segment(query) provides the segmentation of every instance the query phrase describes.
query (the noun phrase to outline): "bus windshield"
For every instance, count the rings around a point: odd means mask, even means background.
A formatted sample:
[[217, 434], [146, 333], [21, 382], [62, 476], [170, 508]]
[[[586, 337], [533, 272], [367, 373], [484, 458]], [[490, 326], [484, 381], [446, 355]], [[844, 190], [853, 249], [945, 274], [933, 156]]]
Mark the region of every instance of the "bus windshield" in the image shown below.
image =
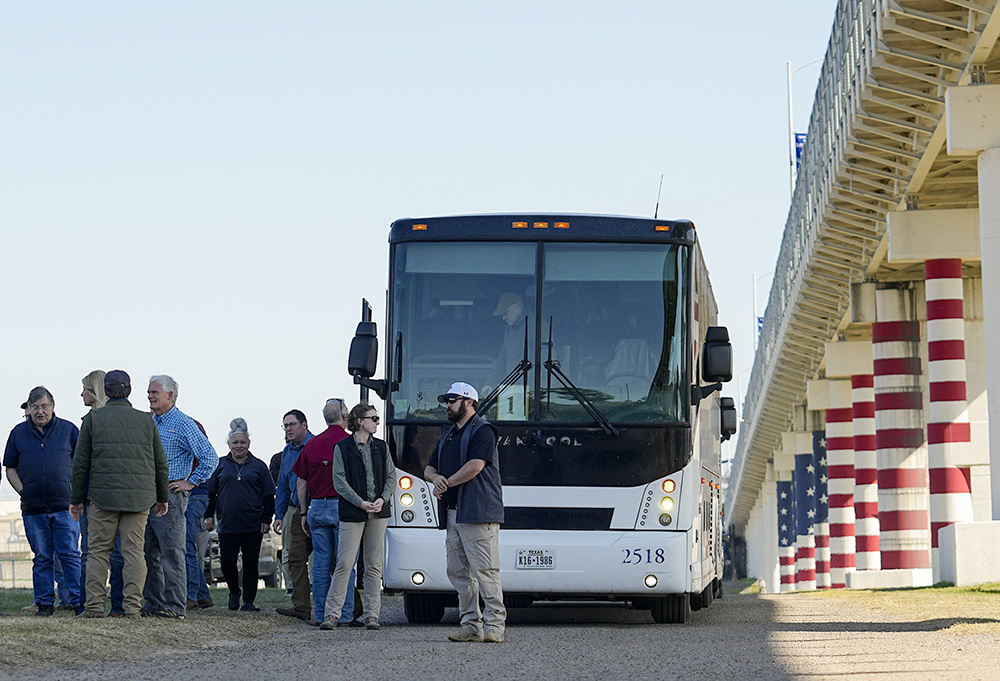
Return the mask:
[[393, 279], [392, 346], [401, 379], [390, 404], [395, 419], [444, 421], [446, 412], [435, 400], [454, 380], [472, 383], [484, 398], [526, 359], [532, 364], [501, 392], [487, 418], [505, 421], [539, 421], [594, 425], [594, 416], [587, 402], [612, 421], [628, 423], [678, 423], [686, 421], [683, 321], [687, 250], [681, 245], [651, 244], [493, 242], [420, 242], [395, 245]]

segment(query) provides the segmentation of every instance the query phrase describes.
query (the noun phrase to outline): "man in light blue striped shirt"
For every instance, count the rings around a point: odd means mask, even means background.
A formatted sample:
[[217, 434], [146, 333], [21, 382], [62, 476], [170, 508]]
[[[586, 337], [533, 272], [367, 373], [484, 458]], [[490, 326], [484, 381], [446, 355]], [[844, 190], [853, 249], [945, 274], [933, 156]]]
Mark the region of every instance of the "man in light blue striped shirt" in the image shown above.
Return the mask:
[[186, 610], [187, 587], [186, 554], [186, 511], [189, 491], [209, 478], [217, 466], [218, 456], [208, 439], [192, 418], [186, 415], [175, 407], [178, 390], [177, 382], [168, 375], [156, 375], [151, 377], [147, 393], [154, 420], [157, 425], [167, 458], [170, 495], [167, 514], [161, 517], [150, 516], [146, 527], [145, 546], [147, 577], [143, 593], [146, 602], [143, 608], [143, 615], [183, 620]]

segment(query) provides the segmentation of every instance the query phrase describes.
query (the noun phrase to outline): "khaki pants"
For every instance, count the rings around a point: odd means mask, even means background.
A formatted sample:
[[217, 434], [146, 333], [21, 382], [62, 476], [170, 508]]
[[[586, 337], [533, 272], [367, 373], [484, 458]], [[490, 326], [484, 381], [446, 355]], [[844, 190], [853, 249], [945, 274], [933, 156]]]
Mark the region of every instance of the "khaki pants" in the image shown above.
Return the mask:
[[[458, 593], [462, 628], [482, 634], [486, 631], [504, 632], [506, 615], [500, 579], [499, 536], [499, 523], [456, 523], [456, 510], [450, 508], [447, 513], [447, 534], [446, 541], [448, 577]], [[485, 613], [481, 613], [479, 606], [480, 595], [485, 603]]]
[[301, 525], [302, 516], [298, 507], [289, 504], [284, 520], [292, 525], [289, 530], [288, 562], [293, 592], [291, 597], [293, 609], [309, 618], [312, 612], [312, 604], [309, 568], [309, 559], [312, 552], [312, 541], [305, 533]]
[[147, 571], [144, 550], [144, 537], [149, 511], [132, 513], [105, 511], [90, 503], [87, 508], [89, 541], [86, 574], [86, 602], [85, 607], [88, 612], [104, 614], [110, 555], [115, 545], [116, 532], [120, 533], [122, 554], [124, 559], [123, 580], [124, 611], [126, 615], [139, 614], [142, 604], [141, 599]]
[[373, 514], [369, 514], [369, 519], [364, 522], [354, 522], [340, 521], [336, 566], [333, 577], [333, 584], [328, 594], [324, 609], [326, 620], [336, 621], [340, 618], [347, 592], [351, 572], [357, 560], [359, 548], [363, 538], [365, 549], [363, 585], [363, 617], [362, 622], [371, 619], [377, 622], [380, 614], [380, 602], [384, 556], [384, 541], [389, 518], [376, 518]]

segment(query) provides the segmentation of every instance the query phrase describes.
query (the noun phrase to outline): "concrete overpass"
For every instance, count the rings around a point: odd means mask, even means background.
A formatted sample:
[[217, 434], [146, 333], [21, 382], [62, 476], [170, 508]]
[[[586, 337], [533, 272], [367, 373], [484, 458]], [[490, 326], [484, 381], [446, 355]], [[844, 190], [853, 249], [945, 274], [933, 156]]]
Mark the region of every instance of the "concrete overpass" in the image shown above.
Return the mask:
[[[994, 462], [1000, 466], [1000, 183], [1000, 13], [997, 0], [842, 0], [838, 7], [815, 98], [809, 128], [742, 413], [743, 420], [725, 499], [726, 521], [735, 536], [746, 539], [748, 573], [763, 579], [767, 590], [825, 587], [921, 584], [940, 579], [967, 581], [983, 577], [965, 547], [989, 537], [1000, 542], [1000, 498], [1000, 473], [989, 479], [991, 438]], [[802, 523], [780, 521], [808, 508], [829, 518], [815, 521], [801, 538]], [[806, 455], [817, 471], [799, 472]]]

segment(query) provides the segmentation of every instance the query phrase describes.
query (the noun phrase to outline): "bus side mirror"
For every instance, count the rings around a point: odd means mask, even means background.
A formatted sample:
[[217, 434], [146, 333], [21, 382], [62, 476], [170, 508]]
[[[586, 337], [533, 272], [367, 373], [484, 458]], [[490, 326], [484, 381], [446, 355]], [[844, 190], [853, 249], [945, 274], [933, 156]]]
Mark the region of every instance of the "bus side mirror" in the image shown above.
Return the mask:
[[731, 381], [733, 360], [732, 355], [732, 349], [727, 328], [722, 326], [710, 326], [707, 331], [703, 347], [702, 376], [703, 380], [708, 383], [718, 382], [722, 383]]
[[721, 438], [723, 442], [727, 440], [736, 433], [738, 424], [737, 412], [734, 399], [727, 397], [721, 397], [720, 402]]
[[354, 339], [353, 337], [350, 347], [348, 362], [348, 373], [356, 377], [370, 378], [375, 374], [377, 367], [378, 344], [376, 322], [359, 322]]

